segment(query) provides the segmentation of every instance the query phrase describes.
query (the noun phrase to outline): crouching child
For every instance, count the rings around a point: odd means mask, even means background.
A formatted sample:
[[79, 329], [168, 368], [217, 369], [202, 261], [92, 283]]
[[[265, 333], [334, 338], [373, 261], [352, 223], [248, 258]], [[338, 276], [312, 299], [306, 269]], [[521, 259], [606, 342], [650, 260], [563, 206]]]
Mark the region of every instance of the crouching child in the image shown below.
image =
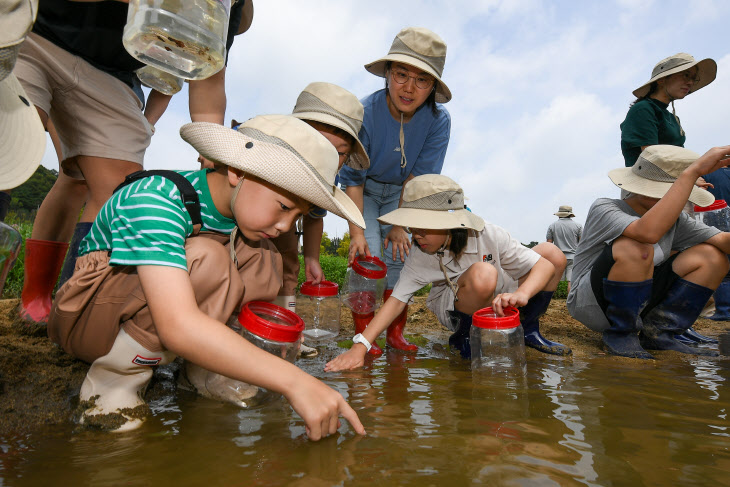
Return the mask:
[[603, 346], [610, 354], [645, 359], [654, 358], [647, 350], [671, 350], [683, 353], [708, 355], [716, 353], [687, 344], [704, 338], [691, 331], [692, 326], [710, 297], [728, 271], [728, 260], [725, 254], [730, 253], [730, 235], [693, 219], [681, 211], [688, 200], [699, 206], [709, 206], [715, 199], [709, 192], [694, 185], [698, 178], [728, 164], [730, 146], [714, 148], [702, 156], [681, 147], [663, 145], [647, 146], [633, 167], [610, 170], [609, 177], [615, 185], [622, 189], [622, 199], [601, 198], [594, 202], [587, 216], [584, 232], [575, 256], [573, 285], [567, 300], [568, 309], [572, 316], [589, 328], [602, 333]]
[[402, 207], [379, 218], [382, 223], [407, 227], [412, 234], [413, 246], [392, 294], [365, 329], [354, 337], [352, 348], [328, 363], [325, 370], [334, 371], [360, 367], [375, 340], [405, 308], [415, 292], [429, 283], [433, 284], [426, 304], [436, 315], [441, 323], [453, 332], [448, 343], [465, 358], [470, 358], [469, 332], [474, 312], [490, 305], [502, 316], [504, 306], [518, 307], [527, 345], [546, 353], [564, 355], [571, 354], [570, 348], [544, 338], [539, 331], [539, 318], [546, 311], [566, 264], [565, 256], [556, 245], [545, 242], [529, 250], [500, 227], [490, 224], [466, 209], [462, 187], [444, 175], [429, 174], [415, 177], [405, 184]]
[[58, 292], [48, 323], [49, 337], [71, 354], [92, 364], [80, 390], [80, 399], [87, 407], [80, 420], [86, 424], [104, 423], [112, 429], [127, 430], [140, 426], [146, 406], [141, 397], [152, 375], [151, 366], [168, 363], [177, 355], [216, 373], [281, 393], [305, 421], [309, 437], [315, 440], [335, 432], [342, 414], [358, 433], [365, 433], [358, 417], [339, 393], [289, 363], [254, 346], [224, 324], [246, 301], [274, 299], [281, 285], [282, 259], [269, 240], [290, 229], [295, 220], [315, 204], [360, 225], [365, 225], [357, 207], [334, 184], [339, 158], [331, 143], [307, 124], [291, 116], [258, 116], [241, 125], [237, 131], [216, 124], [200, 122], [183, 125], [180, 135], [202, 155], [218, 164], [217, 169], [179, 172], [197, 197], [199, 205], [192, 204], [188, 195], [181, 197], [186, 182], [157, 175], [145, 177], [119, 189], [99, 213], [88, 236], [83, 240], [73, 276]]

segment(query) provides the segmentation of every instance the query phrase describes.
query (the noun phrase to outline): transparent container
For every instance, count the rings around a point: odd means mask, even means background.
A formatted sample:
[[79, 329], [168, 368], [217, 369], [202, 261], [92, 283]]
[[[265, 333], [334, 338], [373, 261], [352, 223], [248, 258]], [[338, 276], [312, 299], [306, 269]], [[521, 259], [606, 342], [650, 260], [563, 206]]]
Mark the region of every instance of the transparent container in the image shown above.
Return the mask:
[[296, 307], [297, 313], [303, 320], [305, 324], [305, 329], [303, 333], [308, 342], [319, 342], [334, 338], [339, 335], [340, 325], [340, 312], [341, 306], [338, 284], [328, 281], [323, 281], [316, 285], [309, 281], [301, 284], [297, 297]]
[[378, 257], [359, 256], [347, 271], [342, 291], [342, 303], [349, 308], [356, 314], [368, 314], [373, 312], [379, 307], [386, 285], [387, 266]]
[[[295, 361], [301, 342], [304, 323], [301, 318], [294, 313], [271, 303], [254, 301], [244, 305], [238, 317], [241, 335], [256, 346], [291, 363]], [[250, 408], [263, 405], [281, 396], [264, 388], [239, 381], [234, 381], [218, 374], [209, 374], [206, 383], [206, 388], [215, 396], [234, 396], [239, 400], [237, 404], [242, 407]], [[223, 387], [228, 391], [221, 391]]]
[[730, 209], [725, 200], [715, 200], [710, 206], [704, 207], [694, 206], [695, 218], [705, 224], [716, 228], [721, 231], [725, 232], [730, 231]]
[[159, 92], [168, 95], [173, 95], [182, 90], [184, 79], [152, 66], [148, 65], [140, 68], [136, 72], [137, 76], [142, 84]]
[[230, 0], [129, 0], [128, 18], [123, 33], [123, 43], [127, 51], [138, 60], [182, 78], [196, 80], [207, 78], [224, 68], [226, 49], [226, 43], [230, 10]]
[[525, 356], [524, 333], [520, 323], [518, 310], [512, 307], [503, 309], [505, 316], [498, 316], [490, 306], [477, 311], [473, 316], [472, 326], [470, 330], [470, 339], [472, 358], [472, 371], [476, 371], [494, 376], [505, 377], [523, 377], [526, 373], [526, 361]]
[[12, 227], [0, 221], [0, 293], [1, 295], [8, 273], [13, 266], [17, 258], [22, 241], [22, 237], [18, 231]]

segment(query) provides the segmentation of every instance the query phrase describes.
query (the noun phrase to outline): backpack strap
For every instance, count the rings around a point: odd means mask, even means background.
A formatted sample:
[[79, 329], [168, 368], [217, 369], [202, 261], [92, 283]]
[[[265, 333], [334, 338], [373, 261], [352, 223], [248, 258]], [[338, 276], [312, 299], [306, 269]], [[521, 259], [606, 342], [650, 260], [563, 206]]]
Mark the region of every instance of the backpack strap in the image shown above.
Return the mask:
[[139, 180], [152, 176], [161, 176], [173, 182], [180, 192], [182, 201], [191, 218], [194, 227], [193, 234], [197, 235], [202, 227], [201, 210], [198, 194], [190, 181], [180, 174], [171, 170], [140, 170], [126, 176], [124, 181], [113, 191], [115, 193], [124, 187]]

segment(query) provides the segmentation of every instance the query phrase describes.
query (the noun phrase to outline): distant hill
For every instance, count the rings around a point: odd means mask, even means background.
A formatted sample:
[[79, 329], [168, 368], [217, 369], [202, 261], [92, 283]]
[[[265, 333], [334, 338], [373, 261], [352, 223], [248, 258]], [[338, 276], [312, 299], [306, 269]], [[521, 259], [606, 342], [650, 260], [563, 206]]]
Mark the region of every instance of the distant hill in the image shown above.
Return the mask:
[[34, 174], [24, 183], [11, 191], [12, 199], [10, 209], [17, 211], [19, 210], [32, 211], [37, 209], [55, 182], [59, 173], [55, 170], [50, 170], [40, 165]]

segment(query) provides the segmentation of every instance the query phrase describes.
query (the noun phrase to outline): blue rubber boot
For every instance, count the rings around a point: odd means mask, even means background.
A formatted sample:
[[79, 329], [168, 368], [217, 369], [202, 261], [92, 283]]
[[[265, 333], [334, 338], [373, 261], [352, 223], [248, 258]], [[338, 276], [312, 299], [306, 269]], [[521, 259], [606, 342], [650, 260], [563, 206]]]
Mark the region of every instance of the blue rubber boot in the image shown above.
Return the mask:
[[717, 321], [730, 321], [730, 281], [722, 281], [714, 293], [716, 311], [709, 319]]
[[79, 222], [75, 227], [74, 233], [70, 243], [69, 247], [59, 279], [58, 288], [59, 288], [73, 275], [81, 241], [90, 231], [92, 224], [91, 222]]
[[554, 292], [552, 291], [540, 291], [529, 300], [527, 304], [519, 309], [520, 319], [525, 335], [525, 345], [542, 352], [555, 355], [569, 355], [573, 352], [569, 347], [562, 344], [545, 339], [541, 334], [539, 328], [539, 319], [547, 310]]
[[652, 350], [669, 350], [687, 354], [713, 356], [719, 355], [715, 351], [691, 347], [677, 340], [675, 335], [683, 334], [692, 326], [712, 294], [714, 290], [680, 278], [670, 288], [664, 300], [646, 314], [643, 319], [643, 328], [641, 334], [641, 342], [644, 348]]
[[458, 323], [457, 329], [449, 338], [449, 346], [453, 349], [458, 350], [464, 359], [471, 359], [470, 330], [472, 323], [472, 315], [471, 315], [455, 310], [449, 312], [454, 322]]
[[650, 300], [653, 279], [639, 282], [629, 282], [613, 281], [603, 278], [603, 291], [604, 297], [608, 303], [605, 314], [610, 326], [603, 332], [602, 337], [605, 350], [614, 355], [643, 359], [653, 359], [654, 357], [642, 348], [638, 334], [642, 327], [642, 322], [640, 314]]

